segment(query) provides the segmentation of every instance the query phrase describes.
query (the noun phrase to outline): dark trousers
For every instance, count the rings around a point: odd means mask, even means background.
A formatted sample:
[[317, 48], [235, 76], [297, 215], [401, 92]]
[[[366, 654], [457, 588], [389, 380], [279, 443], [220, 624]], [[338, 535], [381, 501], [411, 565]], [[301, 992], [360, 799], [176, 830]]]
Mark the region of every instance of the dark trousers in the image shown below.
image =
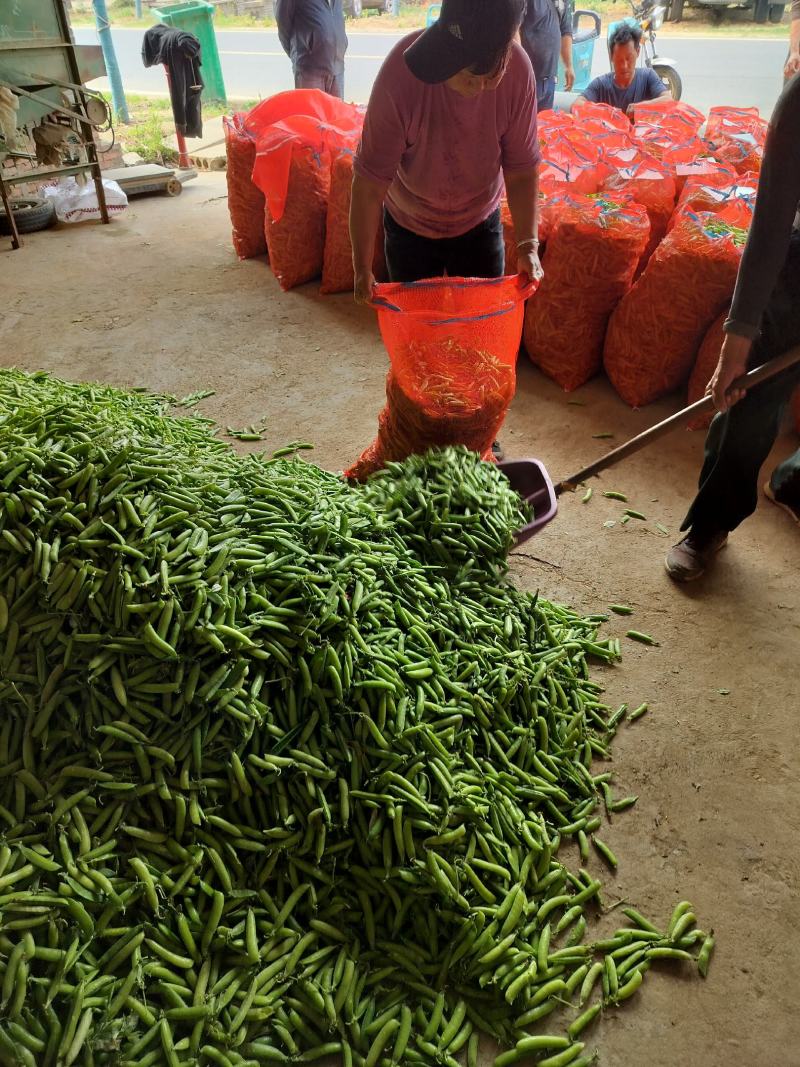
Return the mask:
[[537, 102], [537, 112], [552, 109], [554, 104], [554, 100], [557, 81], [556, 77], [548, 78], [536, 78]]
[[[754, 511], [757, 505], [759, 473], [776, 440], [786, 408], [800, 380], [800, 368], [795, 367], [749, 392], [745, 398], [724, 414], [717, 414], [710, 427], [705, 448], [705, 459], [699, 481], [699, 491], [682, 526], [699, 534], [721, 531], [732, 531]], [[761, 323], [761, 334], [753, 346], [749, 363], [751, 369], [774, 358], [800, 343], [800, 234], [794, 232], [787, 258]], [[799, 450], [773, 472], [770, 481], [773, 492], [780, 500], [800, 507], [800, 454]]]
[[434, 239], [421, 236], [399, 225], [387, 210], [384, 211], [385, 251], [390, 281], [405, 283], [443, 276], [493, 278], [504, 275], [505, 253], [502, 225], [499, 208], [482, 223], [463, 235], [453, 238]]
[[336, 73], [325, 70], [301, 70], [296, 67], [294, 71], [295, 89], [319, 89], [330, 95], [340, 99], [344, 99], [344, 69]]

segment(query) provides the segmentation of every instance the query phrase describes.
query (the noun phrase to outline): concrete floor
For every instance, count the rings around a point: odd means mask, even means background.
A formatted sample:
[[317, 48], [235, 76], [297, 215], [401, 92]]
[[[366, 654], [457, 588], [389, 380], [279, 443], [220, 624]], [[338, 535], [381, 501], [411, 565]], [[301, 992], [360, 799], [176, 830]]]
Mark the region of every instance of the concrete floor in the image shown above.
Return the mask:
[[[620, 489], [651, 521], [603, 528], [624, 506], [595, 493], [589, 505], [567, 496], [558, 519], [514, 563], [514, 573], [525, 586], [583, 610], [600, 611], [614, 601], [635, 606], [634, 625], [658, 637], [658, 649], [625, 641], [623, 665], [606, 672], [610, 701], [650, 702], [650, 713], [616, 738], [613, 760], [621, 791], [639, 793], [639, 805], [602, 833], [620, 858], [620, 870], [605, 892], [609, 902], [621, 897], [664, 921], [678, 899], [690, 898], [704, 927], [715, 928], [718, 946], [708, 980], [655, 970], [638, 996], [624, 1011], [610, 1012], [590, 1036], [605, 1067], [799, 1067], [797, 998], [800, 991], [800, 930], [797, 781], [800, 768], [800, 530], [766, 500], [726, 548], [712, 577], [687, 590], [670, 585], [661, 564], [669, 540], [653, 529], [658, 520], [675, 535], [692, 491], [702, 450], [702, 435], [680, 432], [604, 476], [598, 487]], [[223, 424], [247, 425], [266, 416], [270, 448], [300, 437], [316, 441], [315, 460], [331, 470], [346, 467], [374, 435], [387, 363], [371, 311], [356, 308], [348, 297], [320, 297], [314, 285], [282, 295], [264, 262], [237, 262], [230, 247], [224, 175], [205, 174], [177, 199], [134, 200], [127, 214], [108, 227], [90, 224], [33, 235], [18, 253], [0, 242], [1, 363], [184, 395], [205, 387], [217, 391], [199, 409]], [[517, 397], [502, 436], [509, 454], [543, 457], [555, 478], [565, 476], [612, 445], [591, 436], [609, 430], [619, 443], [676, 407], [676, 399], [633, 413], [599, 380], [580, 390], [578, 407], [522, 360]], [[776, 459], [797, 447], [797, 435], [787, 434], [776, 449]], [[631, 622], [613, 618], [608, 630], [624, 634]]]

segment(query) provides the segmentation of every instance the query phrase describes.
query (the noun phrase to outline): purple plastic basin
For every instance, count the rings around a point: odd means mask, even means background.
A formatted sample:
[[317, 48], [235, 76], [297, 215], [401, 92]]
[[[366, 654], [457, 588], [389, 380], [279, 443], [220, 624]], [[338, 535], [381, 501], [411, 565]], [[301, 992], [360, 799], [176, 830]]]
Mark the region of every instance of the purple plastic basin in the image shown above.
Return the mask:
[[517, 459], [498, 462], [498, 467], [507, 477], [512, 487], [533, 509], [533, 520], [517, 532], [514, 539], [514, 547], [518, 546], [531, 538], [552, 520], [557, 513], [558, 507], [557, 499], [552, 482], [543, 463], [537, 459]]

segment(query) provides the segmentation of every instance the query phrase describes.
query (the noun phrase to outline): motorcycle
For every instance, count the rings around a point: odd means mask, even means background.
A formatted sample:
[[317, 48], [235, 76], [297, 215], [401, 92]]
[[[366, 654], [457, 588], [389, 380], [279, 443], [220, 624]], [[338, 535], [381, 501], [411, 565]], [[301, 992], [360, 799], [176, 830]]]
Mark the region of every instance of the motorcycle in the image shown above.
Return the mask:
[[682, 82], [675, 60], [657, 55], [656, 47], [656, 34], [664, 22], [667, 10], [666, 6], [658, 6], [651, 0], [643, 0], [638, 5], [634, 0], [630, 0], [634, 18], [625, 21], [635, 21], [643, 31], [643, 36], [639, 62], [641, 66], [653, 69], [668, 89], [673, 99], [680, 100], [682, 93]]

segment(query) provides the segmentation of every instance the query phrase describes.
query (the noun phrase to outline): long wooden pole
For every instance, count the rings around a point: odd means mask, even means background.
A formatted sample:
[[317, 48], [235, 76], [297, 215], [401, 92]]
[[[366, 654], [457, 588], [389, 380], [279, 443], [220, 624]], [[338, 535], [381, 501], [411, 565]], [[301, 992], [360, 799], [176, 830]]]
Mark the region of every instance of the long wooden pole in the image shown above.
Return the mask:
[[[698, 417], [714, 410], [714, 399], [708, 395], [645, 431], [559, 483], [555, 487], [556, 496], [566, 491], [574, 491], [578, 485], [641, 450], [680, 427], [684, 426]], [[779, 357], [743, 375], [732, 384], [731, 388], [749, 390], [800, 363], [800, 346], [788, 351]]]

